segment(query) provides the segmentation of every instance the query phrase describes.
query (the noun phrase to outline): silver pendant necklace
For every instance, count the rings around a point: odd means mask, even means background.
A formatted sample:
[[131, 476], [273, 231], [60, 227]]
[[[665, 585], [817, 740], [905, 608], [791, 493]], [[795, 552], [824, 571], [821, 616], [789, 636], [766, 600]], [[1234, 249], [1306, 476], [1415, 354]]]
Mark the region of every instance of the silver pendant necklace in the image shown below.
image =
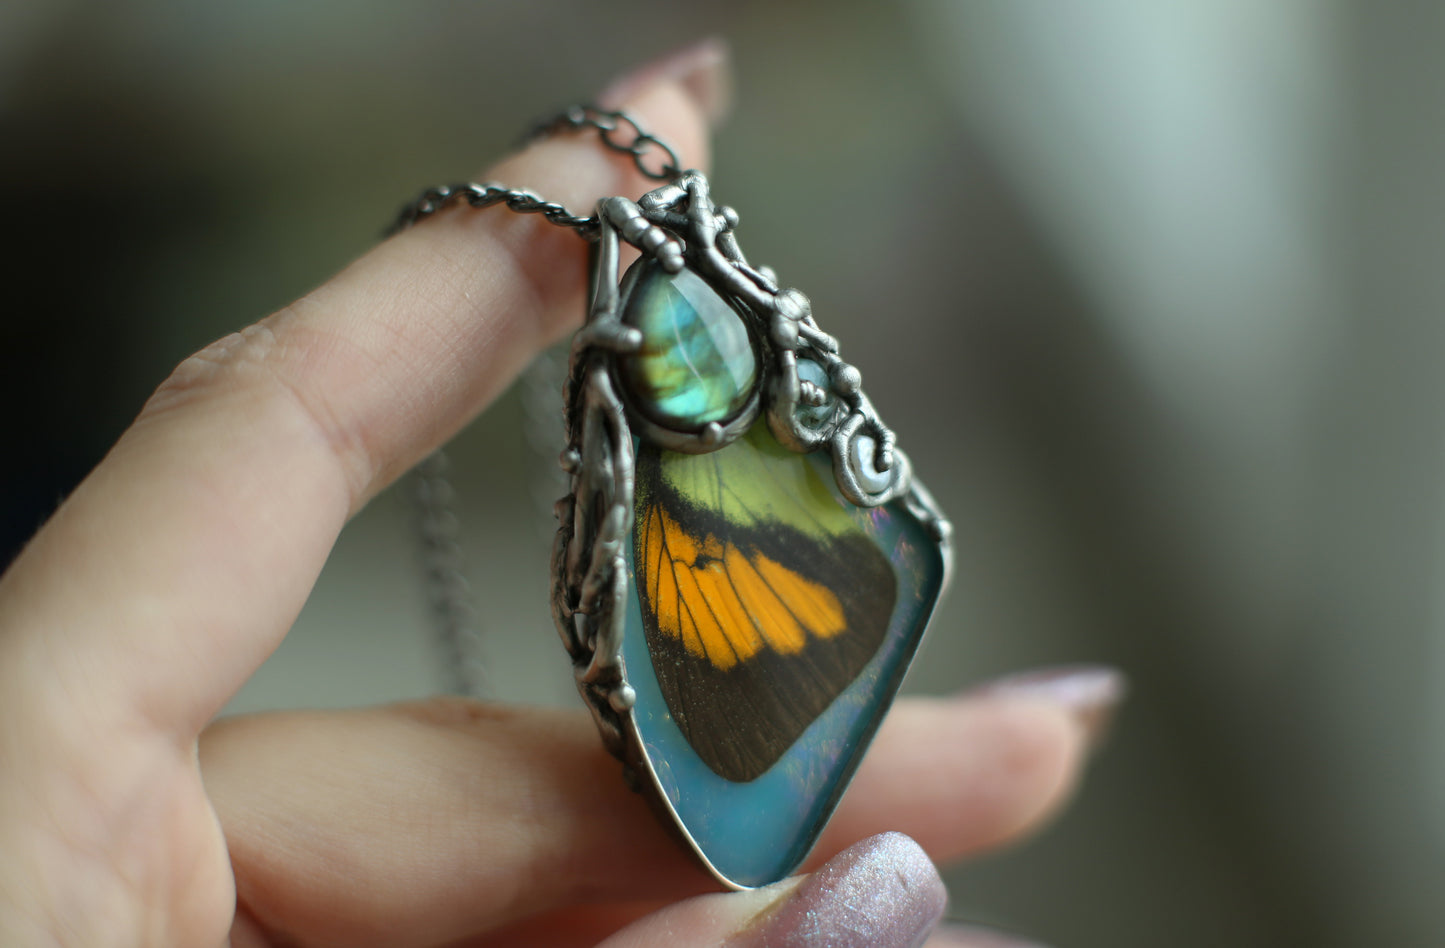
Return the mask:
[[[749, 265], [737, 241], [737, 212], [714, 202], [706, 176], [683, 169], [673, 151], [621, 112], [578, 106], [539, 126], [536, 135], [591, 129], [607, 147], [627, 154], [659, 187], [638, 198], [605, 197], [587, 218], [532, 193], [489, 183], [433, 188], [402, 211], [396, 230], [458, 203], [539, 214], [593, 242], [588, 320], [574, 338], [563, 395], [568, 493], [555, 505], [559, 525], [552, 558], [552, 614], [606, 748], [623, 762], [626, 780], [649, 799], [717, 880], [735, 889], [767, 884], [793, 872], [817, 841], [900, 685], [950, 573], [949, 526], [863, 391], [859, 371], [840, 357], [837, 341], [820, 328], [803, 293], [779, 285], [771, 269]], [[453, 596], [455, 535], [446, 534], [446, 480], [433, 468], [421, 482], [430, 499], [421, 505], [438, 561], [428, 569], [433, 602], [445, 635], [456, 641], [473, 617]], [[620, 273], [622, 244], [638, 249], [640, 259]]]

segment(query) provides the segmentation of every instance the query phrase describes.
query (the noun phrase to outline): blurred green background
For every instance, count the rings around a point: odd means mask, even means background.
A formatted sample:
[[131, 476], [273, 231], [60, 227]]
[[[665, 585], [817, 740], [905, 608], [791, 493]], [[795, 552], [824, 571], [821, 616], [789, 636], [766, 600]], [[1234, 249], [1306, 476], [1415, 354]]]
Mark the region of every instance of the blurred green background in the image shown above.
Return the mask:
[[[0, 470], [0, 554], [7, 558], [101, 454], [172, 365], [195, 348], [286, 303], [356, 256], [420, 186], [474, 175], [538, 116], [591, 94], [621, 69], [710, 33], [734, 45], [737, 109], [717, 141], [714, 193], [739, 209], [746, 252], [807, 293], [957, 528], [958, 577], [908, 688], [943, 693], [1010, 669], [1083, 659], [1118, 663], [1131, 673], [1135, 693], [1075, 805], [1041, 838], [949, 873], [956, 915], [998, 923], [1062, 948], [1438, 945], [1445, 927], [1445, 703], [1441, 579], [1445, 572], [1445, 123], [1445, 5], [1277, 0], [740, 3], [582, 2], [9, 2], [0, 7], [0, 216], [11, 236], [0, 320], [0, 390], [7, 406]], [[232, 708], [361, 704], [429, 693], [440, 680], [402, 501], [392, 492], [349, 526], [295, 631]], [[514, 393], [459, 438], [454, 450], [469, 574], [484, 609], [489, 693], [503, 700], [577, 704], [546, 608], [549, 462], [530, 447], [526, 399]]]

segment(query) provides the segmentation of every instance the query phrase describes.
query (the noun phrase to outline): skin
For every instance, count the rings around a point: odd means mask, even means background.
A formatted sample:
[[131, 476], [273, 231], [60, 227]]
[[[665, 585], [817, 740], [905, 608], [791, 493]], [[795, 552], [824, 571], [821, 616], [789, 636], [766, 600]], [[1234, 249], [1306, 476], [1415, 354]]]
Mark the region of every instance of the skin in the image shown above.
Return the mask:
[[[684, 898], [714, 889], [619, 778], [585, 715], [440, 699], [364, 710], [270, 714], [211, 723], [217, 712], [285, 637], [347, 518], [490, 403], [539, 349], [575, 328], [580, 317], [586, 248], [573, 234], [501, 211], [454, 211], [385, 242], [300, 301], [182, 362], [111, 451], [0, 579], [0, 944], [13, 945], [588, 945], [658, 908], [609, 945], [649, 945], [662, 925], [681, 944], [718, 944], [785, 891]], [[818, 860], [883, 829], [911, 834], [937, 862], [1006, 843], [1038, 825], [1066, 796], [1085, 751], [1087, 728], [1069, 709], [1044, 699], [983, 693], [969, 697], [899, 702], [820, 846]], [[603, 195], [647, 190], [628, 162], [576, 135], [533, 146], [477, 178], [531, 188], [579, 209]], [[682, 154], [705, 167], [707, 121], [686, 87], [663, 77], [629, 89], [627, 107]]]

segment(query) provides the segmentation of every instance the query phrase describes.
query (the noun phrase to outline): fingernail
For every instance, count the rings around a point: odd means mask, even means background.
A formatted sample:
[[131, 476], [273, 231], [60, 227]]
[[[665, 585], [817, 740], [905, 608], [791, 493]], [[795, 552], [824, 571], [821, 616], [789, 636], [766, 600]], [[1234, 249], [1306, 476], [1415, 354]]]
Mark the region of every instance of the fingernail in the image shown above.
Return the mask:
[[969, 926], [951, 925], [942, 925], [934, 932], [928, 944], [928, 948], [1047, 948], [1041, 943], [1030, 940], [1026, 940], [994, 930]]
[[618, 108], [637, 97], [646, 89], [664, 82], [675, 82], [681, 85], [706, 116], [710, 125], [716, 127], [728, 113], [732, 97], [730, 55], [727, 43], [719, 37], [710, 37], [677, 50], [629, 72], [613, 81], [598, 97], [599, 104], [607, 108]]
[[1070, 665], [1012, 674], [970, 690], [967, 694], [1016, 697], [1045, 701], [1061, 706], [1073, 714], [1085, 731], [1092, 745], [1098, 745], [1107, 734], [1117, 709], [1127, 695], [1127, 678], [1120, 669], [1104, 665]]
[[804, 948], [823, 944], [835, 948], [916, 948], [924, 943], [944, 911], [948, 896], [936, 869], [918, 844], [903, 834], [892, 832], [871, 837], [849, 847], [804, 879], [782, 903], [766, 911], [740, 938], [728, 944], [740, 948]]

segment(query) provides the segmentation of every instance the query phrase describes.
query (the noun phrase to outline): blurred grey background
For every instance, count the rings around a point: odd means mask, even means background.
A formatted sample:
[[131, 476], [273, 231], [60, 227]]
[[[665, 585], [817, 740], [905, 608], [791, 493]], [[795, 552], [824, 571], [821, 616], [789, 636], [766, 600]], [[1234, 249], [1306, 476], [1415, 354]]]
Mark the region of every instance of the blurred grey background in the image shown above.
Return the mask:
[[[9, 234], [0, 322], [0, 390], [7, 404], [0, 458], [0, 556], [7, 558], [100, 455], [171, 366], [191, 350], [288, 302], [361, 252], [420, 186], [474, 175], [538, 115], [591, 94], [618, 70], [709, 33], [727, 37], [737, 56], [737, 109], [717, 142], [714, 191], [740, 211], [747, 254], [806, 291], [958, 528], [958, 579], [908, 687], [942, 693], [1013, 668], [1076, 660], [1114, 661], [1132, 674], [1135, 694], [1076, 804], [1040, 839], [952, 872], [955, 913], [1025, 931], [1058, 948], [1439, 945], [1445, 928], [1445, 615], [1445, 319], [1444, 5], [1355, 0], [1134, 0], [863, 3], [461, 2], [9, 2], [0, 6], [0, 217]], [[361, 704], [429, 693], [440, 680], [402, 500], [381, 497], [345, 533], [294, 633], [232, 708]], [[455, 453], [469, 572], [487, 616], [482, 653], [496, 698], [573, 705], [576, 698], [546, 611], [547, 523], [534, 499], [551, 473], [528, 444], [526, 400], [513, 393], [458, 440]]]

